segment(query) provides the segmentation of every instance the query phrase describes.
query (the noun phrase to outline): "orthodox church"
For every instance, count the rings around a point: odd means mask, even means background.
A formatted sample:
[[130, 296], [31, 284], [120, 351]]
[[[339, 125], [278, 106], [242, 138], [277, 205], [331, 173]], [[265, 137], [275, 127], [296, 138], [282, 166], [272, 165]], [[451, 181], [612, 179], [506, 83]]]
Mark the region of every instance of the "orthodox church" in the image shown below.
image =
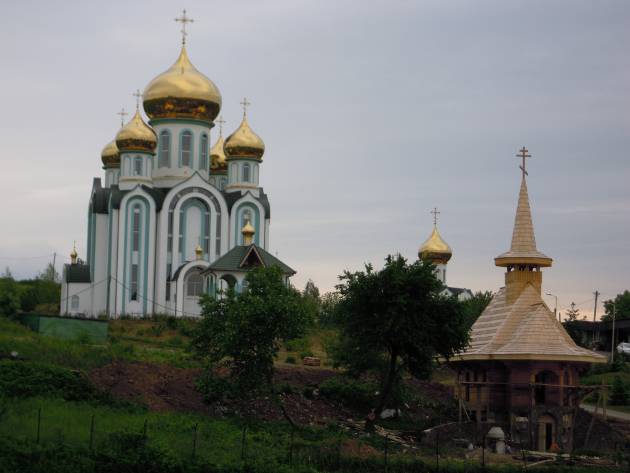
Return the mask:
[[[216, 142], [211, 147], [211, 131], [221, 110], [222, 97], [216, 85], [194, 67], [187, 54], [185, 25], [192, 20], [185, 13], [181, 18], [183, 38], [181, 51], [174, 65], [148, 83], [142, 94], [137, 93], [136, 112], [102, 151], [104, 179], [94, 178], [88, 209], [87, 253], [85, 261], [79, 259], [75, 249], [71, 254], [71, 263], [63, 268], [61, 314], [117, 317], [124, 315], [141, 316], [158, 312], [178, 316], [196, 316], [200, 311], [198, 300], [202, 293], [214, 294], [228, 286], [242, 291], [248, 269], [258, 266], [276, 265], [281, 267], [287, 279], [296, 272], [269, 253], [270, 202], [259, 182], [265, 148], [263, 141], [251, 128], [247, 116], [248, 100], [243, 101], [243, 118], [238, 128], [224, 140], [221, 126]], [[144, 120], [142, 110], [147, 114], [148, 122]]]
[[430, 235], [420, 247], [418, 253], [419, 259], [431, 262], [435, 267], [435, 275], [442, 283], [444, 287], [442, 295], [456, 297], [459, 301], [464, 301], [473, 297], [471, 289], [451, 287], [447, 285], [446, 276], [447, 265], [453, 254], [451, 247], [444, 241], [439, 232], [437, 226], [437, 216], [440, 212], [435, 207], [431, 212], [433, 215], [433, 229]]

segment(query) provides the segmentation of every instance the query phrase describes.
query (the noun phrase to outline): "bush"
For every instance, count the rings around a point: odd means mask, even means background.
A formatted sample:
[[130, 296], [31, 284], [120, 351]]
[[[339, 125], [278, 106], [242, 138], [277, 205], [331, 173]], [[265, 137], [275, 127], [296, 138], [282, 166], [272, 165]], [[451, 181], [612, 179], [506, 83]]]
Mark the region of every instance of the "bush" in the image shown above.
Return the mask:
[[307, 357], [313, 357], [314, 355], [312, 351], [308, 350], [303, 350], [305, 351], [301, 351], [299, 355], [301, 359], [303, 359]]
[[285, 362], [288, 364], [296, 364], [296, 358], [293, 356], [290, 355], [286, 357]]
[[338, 376], [327, 379], [320, 386], [320, 392], [322, 396], [338, 402], [352, 406], [366, 411], [373, 407], [375, 399], [375, 394], [378, 389], [376, 384], [355, 379], [345, 376]]
[[309, 343], [307, 337], [300, 337], [302, 338], [297, 338], [289, 340], [285, 342], [285, 346], [287, 351], [295, 352], [299, 352], [304, 351], [309, 349]]
[[627, 405], [630, 397], [628, 386], [622, 379], [620, 376], [615, 376], [612, 386], [610, 400], [611, 404], [616, 405]]

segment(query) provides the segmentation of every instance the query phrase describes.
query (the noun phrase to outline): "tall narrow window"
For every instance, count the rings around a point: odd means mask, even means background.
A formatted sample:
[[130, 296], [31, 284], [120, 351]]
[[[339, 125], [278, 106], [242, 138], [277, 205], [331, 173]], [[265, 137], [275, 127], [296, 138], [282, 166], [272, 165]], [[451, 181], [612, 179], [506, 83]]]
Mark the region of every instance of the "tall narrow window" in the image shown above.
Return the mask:
[[186, 295], [191, 297], [194, 296], [198, 297], [202, 295], [203, 291], [203, 277], [198, 273], [196, 272], [189, 275], [187, 279], [186, 290]]
[[80, 299], [78, 295], [73, 295], [71, 299], [71, 309], [74, 310], [78, 310], [79, 308]]
[[139, 206], [135, 206], [133, 210], [132, 219], [132, 251], [139, 251], [140, 235], [140, 210]]
[[204, 218], [203, 241], [203, 248], [205, 254], [210, 254], [210, 213], [207, 209], [205, 212]]
[[242, 177], [242, 181], [245, 182], [250, 182], [250, 165], [249, 163], [245, 163], [243, 164], [242, 173], [243, 173]]
[[184, 131], [181, 136], [181, 166], [191, 167], [192, 162], [192, 139], [193, 141], [192, 133], [188, 131]]
[[170, 132], [164, 129], [160, 134], [159, 140], [158, 163], [158, 167], [170, 167], [170, 159], [171, 137]]
[[131, 293], [130, 298], [133, 302], [138, 300], [138, 264], [131, 264], [131, 277], [130, 291]]
[[139, 155], [134, 158], [133, 165], [133, 175], [138, 176], [143, 174], [142, 169], [142, 159]]
[[199, 167], [200, 170], [207, 170], [208, 164], [207, 165], [208, 149], [208, 139], [207, 134], [203, 133], [201, 136], [200, 143]]

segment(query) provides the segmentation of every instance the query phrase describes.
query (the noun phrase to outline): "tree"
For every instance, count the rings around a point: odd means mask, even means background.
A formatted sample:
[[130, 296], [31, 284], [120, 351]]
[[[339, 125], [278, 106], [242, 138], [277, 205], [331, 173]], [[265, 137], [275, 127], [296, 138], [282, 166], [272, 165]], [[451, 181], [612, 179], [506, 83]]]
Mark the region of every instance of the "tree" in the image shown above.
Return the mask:
[[487, 306], [491, 301], [493, 297], [493, 293], [490, 291], [477, 291], [473, 296], [473, 297], [463, 302], [464, 309], [466, 316], [468, 328], [470, 329], [474, 323], [483, 312]]
[[20, 306], [20, 300], [18, 287], [12, 277], [2, 277], [0, 280], [0, 315], [5, 316], [15, 315]]
[[55, 282], [59, 280], [59, 275], [54, 266], [52, 263], [48, 263], [46, 267], [43, 272], [38, 275], [38, 278], [42, 280], [47, 281]]
[[605, 314], [602, 318], [602, 321], [611, 321], [614, 313], [616, 320], [626, 319], [630, 319], [630, 291], [626, 290], [622, 293], [617, 295], [614, 300], [608, 300], [604, 301]]
[[2, 274], [1, 278], [9, 279], [13, 279], [13, 277], [10, 269], [9, 266], [6, 266], [3, 275]]
[[340, 344], [345, 355], [336, 360], [340, 365], [355, 371], [360, 371], [368, 368], [379, 360], [382, 371], [380, 394], [372, 417], [368, 417], [367, 428], [371, 427], [374, 419], [381, 414], [403, 373], [408, 372], [414, 377], [427, 379], [437, 357], [448, 358], [468, 344], [468, 332], [464, 307], [455, 299], [439, 295], [444, 288], [434, 274], [435, 267], [430, 263], [419, 261], [410, 264], [401, 256], [387, 256], [383, 270], [375, 271], [371, 264], [365, 265], [365, 270], [353, 273], [346, 271], [339, 277], [341, 282], [337, 287], [341, 297], [338, 306], [339, 322], [341, 327]]
[[585, 335], [583, 331], [579, 329], [579, 309], [573, 301], [570, 307], [566, 312], [566, 318], [563, 324], [566, 331], [574, 341], [577, 344], [584, 347], [588, 347], [588, 342]]
[[317, 319], [320, 309], [321, 303], [320, 294], [319, 290], [313, 281], [309, 279], [306, 284], [302, 294], [303, 299], [306, 307], [309, 314], [309, 320], [315, 321]]
[[321, 296], [320, 310], [318, 316], [318, 324], [322, 327], [330, 327], [336, 325], [337, 321], [337, 307], [340, 300], [340, 294], [337, 292], [328, 292]]
[[202, 317], [193, 340], [193, 348], [197, 356], [206, 361], [208, 367], [205, 373], [205, 388], [207, 400], [215, 400], [225, 396], [248, 398], [253, 397], [262, 392], [273, 392], [274, 360], [282, 342], [302, 335], [309, 322], [308, 313], [301, 294], [284, 283], [284, 276], [278, 267], [261, 267], [250, 272], [246, 277], [248, 283], [247, 290], [240, 295], [231, 290], [216, 300], [208, 296], [202, 297]]
[[320, 297], [320, 292], [318, 288], [315, 284], [311, 279], [309, 279], [306, 284], [303, 292], [305, 296], [308, 296], [313, 298], [314, 299], [319, 301]]
[[628, 391], [628, 387], [620, 376], [615, 376], [612, 385], [610, 401], [612, 405], [625, 405], [628, 403], [630, 396]]

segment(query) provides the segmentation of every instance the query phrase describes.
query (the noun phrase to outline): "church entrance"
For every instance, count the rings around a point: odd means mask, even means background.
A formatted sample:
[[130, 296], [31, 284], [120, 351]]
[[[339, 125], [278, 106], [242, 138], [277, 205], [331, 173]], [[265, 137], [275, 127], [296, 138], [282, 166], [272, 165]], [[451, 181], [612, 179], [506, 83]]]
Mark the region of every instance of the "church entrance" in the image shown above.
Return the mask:
[[538, 422], [538, 430], [537, 449], [540, 451], [549, 451], [555, 442], [555, 421], [553, 417], [549, 415], [544, 415], [539, 417]]
[[203, 292], [203, 279], [199, 268], [192, 268], [186, 275], [184, 282], [184, 301], [183, 308], [184, 316], [199, 316], [201, 313], [201, 308], [199, 304], [199, 299]]

